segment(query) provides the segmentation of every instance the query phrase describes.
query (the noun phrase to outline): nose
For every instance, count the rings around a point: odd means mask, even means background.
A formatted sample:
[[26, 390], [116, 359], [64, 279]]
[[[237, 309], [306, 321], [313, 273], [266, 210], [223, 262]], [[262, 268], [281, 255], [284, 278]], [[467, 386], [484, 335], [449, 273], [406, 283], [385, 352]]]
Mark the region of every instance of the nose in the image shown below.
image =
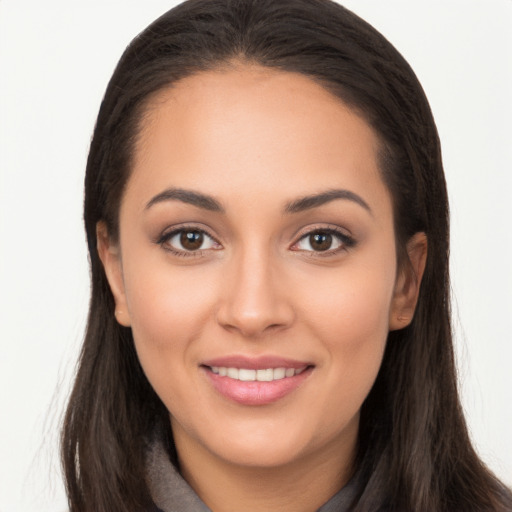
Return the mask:
[[255, 250], [232, 260], [226, 273], [220, 302], [217, 311], [217, 323], [227, 330], [238, 333], [249, 338], [258, 338], [270, 332], [285, 329], [293, 323], [295, 314], [293, 307], [286, 291], [286, 285], [280, 276], [280, 272], [269, 256], [260, 251]]

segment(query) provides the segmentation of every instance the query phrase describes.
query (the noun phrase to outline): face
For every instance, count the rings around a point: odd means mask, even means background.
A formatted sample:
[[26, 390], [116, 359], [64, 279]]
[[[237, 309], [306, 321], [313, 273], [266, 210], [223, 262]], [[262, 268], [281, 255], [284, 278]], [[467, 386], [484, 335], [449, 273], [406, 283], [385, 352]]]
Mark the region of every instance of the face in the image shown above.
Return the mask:
[[356, 442], [359, 410], [379, 371], [389, 329], [402, 327], [417, 293], [397, 269], [391, 198], [379, 172], [376, 156], [378, 142], [375, 133], [362, 118], [306, 76], [254, 67], [196, 74], [161, 92], [150, 103], [136, 150], [134, 167], [121, 204], [119, 245], [111, 244], [103, 226], [99, 226], [99, 250], [116, 300], [118, 321], [132, 328], [136, 349], [147, 378], [168, 409], [178, 448], [207, 452], [214, 458], [240, 465], [266, 467], [289, 464], [319, 454], [352, 453]]

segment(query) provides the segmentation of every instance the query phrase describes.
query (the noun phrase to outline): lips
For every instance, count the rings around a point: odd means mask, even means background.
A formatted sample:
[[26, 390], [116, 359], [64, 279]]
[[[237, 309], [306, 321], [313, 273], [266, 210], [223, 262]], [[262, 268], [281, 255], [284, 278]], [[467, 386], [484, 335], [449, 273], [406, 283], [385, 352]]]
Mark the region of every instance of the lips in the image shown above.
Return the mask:
[[310, 363], [270, 356], [251, 358], [240, 356], [232, 356], [205, 361], [201, 366], [214, 389], [227, 399], [244, 405], [263, 405], [272, 403], [283, 398], [297, 389], [312, 372], [314, 366]]

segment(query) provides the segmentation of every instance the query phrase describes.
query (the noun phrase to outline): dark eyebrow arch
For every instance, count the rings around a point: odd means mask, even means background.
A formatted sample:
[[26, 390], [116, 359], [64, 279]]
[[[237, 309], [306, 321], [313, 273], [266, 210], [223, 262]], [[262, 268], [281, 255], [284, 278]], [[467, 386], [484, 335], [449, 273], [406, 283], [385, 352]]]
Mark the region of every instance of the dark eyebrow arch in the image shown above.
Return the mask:
[[317, 194], [305, 196], [287, 204], [285, 208], [285, 213], [296, 213], [315, 208], [337, 199], [347, 200], [352, 201], [359, 205], [373, 215], [371, 208], [365, 200], [355, 193], [348, 190], [340, 189], [334, 189]]
[[146, 210], [159, 203], [167, 201], [174, 200], [189, 204], [210, 211], [224, 213], [224, 209], [217, 200], [210, 196], [196, 191], [177, 188], [169, 188], [153, 197], [147, 204], [145, 208]]

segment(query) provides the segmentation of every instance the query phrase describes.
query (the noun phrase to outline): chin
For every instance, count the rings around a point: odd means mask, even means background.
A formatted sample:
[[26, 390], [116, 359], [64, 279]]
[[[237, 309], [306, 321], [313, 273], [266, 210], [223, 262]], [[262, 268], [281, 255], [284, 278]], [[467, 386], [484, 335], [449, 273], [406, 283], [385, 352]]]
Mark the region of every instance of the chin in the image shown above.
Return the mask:
[[252, 442], [248, 440], [243, 441], [238, 439], [234, 442], [231, 440], [226, 440], [223, 445], [219, 446], [217, 450], [212, 446], [209, 450], [215, 450], [214, 455], [233, 465], [250, 468], [275, 468], [285, 466], [294, 462], [302, 457], [305, 450], [304, 443], [299, 441], [295, 442], [288, 438], [285, 443], [282, 439], [257, 439]]
[[297, 417], [297, 421], [281, 423], [277, 418], [250, 422], [246, 421], [236, 424], [225, 424], [205, 432], [189, 432], [189, 440], [195, 439], [195, 444], [201, 444], [204, 450], [215, 458], [229, 464], [249, 468], [276, 468], [294, 464], [307, 459], [311, 456], [316, 456], [334, 451], [344, 451], [344, 446], [356, 444], [358, 416], [342, 425], [320, 428], [315, 423], [309, 424], [305, 417]]

